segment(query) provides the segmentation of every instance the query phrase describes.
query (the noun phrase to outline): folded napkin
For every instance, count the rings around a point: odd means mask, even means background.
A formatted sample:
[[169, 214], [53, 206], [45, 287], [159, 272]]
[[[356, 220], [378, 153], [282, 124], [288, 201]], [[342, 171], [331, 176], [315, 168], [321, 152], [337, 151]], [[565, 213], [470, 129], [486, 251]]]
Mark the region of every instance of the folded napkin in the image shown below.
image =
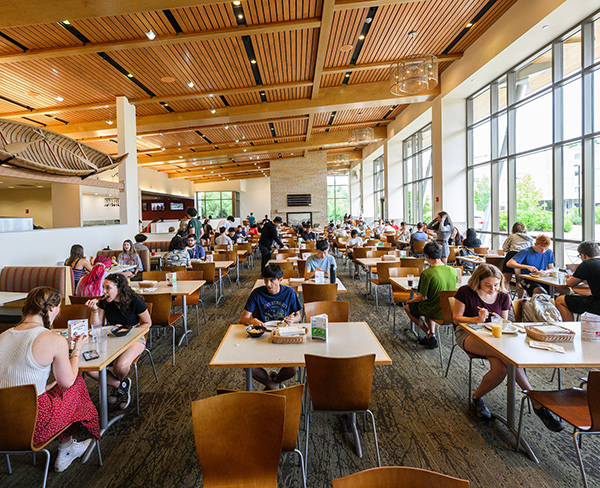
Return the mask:
[[294, 326], [290, 326], [286, 327], [282, 327], [278, 329], [278, 334], [283, 337], [299, 336], [304, 335], [305, 331], [304, 327]]
[[553, 352], [565, 353], [564, 347], [559, 345], [550, 343], [530, 340], [529, 342], [529, 346], [533, 348], [541, 349], [546, 350]]
[[302, 283], [306, 280], [303, 278], [289, 278], [289, 282], [292, 283]]

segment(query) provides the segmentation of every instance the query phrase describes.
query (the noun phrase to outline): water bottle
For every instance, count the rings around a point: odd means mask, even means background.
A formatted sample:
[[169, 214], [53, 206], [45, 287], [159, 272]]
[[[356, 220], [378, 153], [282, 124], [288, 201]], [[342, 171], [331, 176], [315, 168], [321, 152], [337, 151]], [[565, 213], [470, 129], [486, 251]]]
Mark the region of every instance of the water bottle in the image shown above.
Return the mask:
[[336, 283], [336, 274], [334, 264], [331, 264], [330, 269], [330, 273], [329, 271], [330, 277], [330, 283]]

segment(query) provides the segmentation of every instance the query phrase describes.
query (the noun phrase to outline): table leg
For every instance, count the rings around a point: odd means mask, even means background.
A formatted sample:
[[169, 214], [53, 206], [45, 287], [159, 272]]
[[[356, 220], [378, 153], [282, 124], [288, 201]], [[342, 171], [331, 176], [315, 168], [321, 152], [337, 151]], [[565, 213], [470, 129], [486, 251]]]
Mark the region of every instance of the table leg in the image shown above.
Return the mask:
[[247, 368], [245, 369], [246, 375], [246, 390], [249, 391], [253, 391], [252, 380], [252, 368]]
[[366, 299], [368, 303], [369, 295], [369, 287], [370, 281], [372, 274], [372, 269], [369, 265], [367, 268], [366, 281]]
[[104, 367], [99, 373], [99, 401], [100, 405], [99, 420], [101, 433], [103, 434], [108, 427], [108, 398], [107, 371]]
[[182, 336], [179, 341], [178, 346], [181, 346], [182, 343], [185, 338], [186, 344], [187, 345], [189, 345], [187, 335], [191, 333], [191, 330], [188, 330], [187, 323], [188, 314], [187, 311], [187, 297], [186, 295], [182, 295], [183, 316], [184, 326], [184, 332]]
[[239, 269], [239, 255], [237, 255], [236, 258], [236, 281], [238, 284], [239, 287], [240, 276]]
[[218, 286], [219, 292], [219, 296], [217, 301], [217, 305], [224, 297], [223, 290], [222, 269], [221, 268], [218, 269], [219, 281]]

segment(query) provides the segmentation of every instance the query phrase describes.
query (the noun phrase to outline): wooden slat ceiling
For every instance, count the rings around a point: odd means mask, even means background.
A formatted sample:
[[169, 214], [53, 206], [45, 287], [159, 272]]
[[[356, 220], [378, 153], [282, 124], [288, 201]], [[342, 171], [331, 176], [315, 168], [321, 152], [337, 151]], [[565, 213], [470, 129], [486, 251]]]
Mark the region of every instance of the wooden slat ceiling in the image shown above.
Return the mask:
[[[110, 154], [116, 154], [115, 96], [127, 96], [137, 108], [139, 163], [183, 177], [201, 181], [195, 156], [230, 149], [236, 158], [224, 157], [226, 167], [260, 166], [268, 172], [268, 160], [297, 157], [314, 148], [309, 143], [312, 134], [326, 142], [330, 132], [334, 144], [326, 149], [331, 154], [361, 150], [361, 146], [340, 142], [340, 132], [362, 127], [384, 127], [413, 101], [399, 96], [395, 105], [385, 89], [389, 63], [398, 58], [424, 53], [442, 56], [439, 67], [443, 71], [505, 12], [517, 0], [435, 0], [353, 3], [350, 7], [342, 0], [243, 0], [238, 7], [229, 0], [208, 5], [172, 7], [168, 10], [129, 12], [123, 7], [118, 15], [88, 18], [73, 17], [66, 22], [35, 23], [0, 29], [0, 116], [45, 126], [66, 134], [72, 133], [85, 142]], [[363, 109], [351, 108], [344, 85], [360, 85], [364, 92], [382, 94]], [[286, 151], [258, 154], [261, 148], [285, 144]], [[255, 170], [232, 172], [229, 178], [242, 178]], [[145, 36], [150, 30], [157, 36], [153, 41]], [[469, 30], [464, 27], [474, 19], [478, 20]], [[59, 9], [61, 0], [49, 0]], [[7, 18], [4, 25], [19, 25]]]

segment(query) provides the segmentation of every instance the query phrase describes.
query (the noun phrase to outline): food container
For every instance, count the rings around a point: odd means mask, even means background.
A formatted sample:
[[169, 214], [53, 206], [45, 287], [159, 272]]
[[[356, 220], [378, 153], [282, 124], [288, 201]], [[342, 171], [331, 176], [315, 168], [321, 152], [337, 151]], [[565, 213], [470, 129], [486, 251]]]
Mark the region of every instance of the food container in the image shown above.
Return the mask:
[[581, 319], [582, 341], [595, 342], [600, 342], [600, 316], [586, 312], [581, 315]]

